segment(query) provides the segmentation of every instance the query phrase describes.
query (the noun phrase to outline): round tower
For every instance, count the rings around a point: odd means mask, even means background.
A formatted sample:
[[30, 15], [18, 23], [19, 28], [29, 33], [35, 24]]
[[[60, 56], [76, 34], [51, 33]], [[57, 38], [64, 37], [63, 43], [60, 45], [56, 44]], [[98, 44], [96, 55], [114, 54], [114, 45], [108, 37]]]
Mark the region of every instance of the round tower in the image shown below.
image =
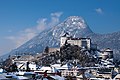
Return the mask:
[[108, 47], [105, 51], [105, 53], [108, 53], [109, 54], [109, 58], [113, 58], [113, 51], [109, 48]]
[[112, 59], [113, 57], [113, 51], [109, 48], [108, 48], [104, 50], [103, 53], [103, 59], [108, 59], [106, 58]]

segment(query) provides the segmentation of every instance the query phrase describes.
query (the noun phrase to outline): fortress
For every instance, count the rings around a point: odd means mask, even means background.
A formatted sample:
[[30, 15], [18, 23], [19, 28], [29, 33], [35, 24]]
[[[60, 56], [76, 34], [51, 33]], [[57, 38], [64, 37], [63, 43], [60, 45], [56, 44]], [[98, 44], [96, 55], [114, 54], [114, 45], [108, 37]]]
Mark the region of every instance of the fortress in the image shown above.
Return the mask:
[[61, 37], [60, 47], [61, 47], [66, 43], [73, 45], [76, 45], [80, 47], [85, 48], [89, 50], [90, 50], [92, 46], [91, 45], [91, 39], [89, 38], [74, 38], [68, 35], [70, 34], [67, 33]]

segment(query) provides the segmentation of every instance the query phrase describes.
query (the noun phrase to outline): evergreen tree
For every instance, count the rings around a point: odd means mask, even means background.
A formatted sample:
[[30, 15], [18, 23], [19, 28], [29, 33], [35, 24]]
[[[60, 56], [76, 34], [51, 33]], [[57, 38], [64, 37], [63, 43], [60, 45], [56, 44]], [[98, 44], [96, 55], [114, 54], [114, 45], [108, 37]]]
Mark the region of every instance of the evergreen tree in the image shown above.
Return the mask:
[[50, 47], [46, 46], [44, 51], [45, 53], [49, 53], [49, 48]]

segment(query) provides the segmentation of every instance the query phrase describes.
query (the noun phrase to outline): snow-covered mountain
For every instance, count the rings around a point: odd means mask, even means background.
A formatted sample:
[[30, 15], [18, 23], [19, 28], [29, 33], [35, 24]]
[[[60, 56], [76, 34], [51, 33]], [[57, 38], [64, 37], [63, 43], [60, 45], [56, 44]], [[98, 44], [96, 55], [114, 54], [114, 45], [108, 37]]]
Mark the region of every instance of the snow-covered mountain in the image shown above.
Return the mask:
[[35, 53], [43, 51], [43, 50], [46, 46], [53, 47], [59, 47], [60, 41], [60, 37], [64, 35], [66, 32], [70, 34], [71, 36], [76, 37], [84, 37], [88, 35], [93, 33], [89, 28], [85, 21], [81, 17], [75, 16], [71, 16], [69, 17], [64, 21], [56, 26], [48, 30], [42, 31], [44, 32], [39, 33], [39, 35], [38, 35], [26, 43], [16, 49], [11, 52], [11, 53], [15, 53], [17, 52], [22, 53], [26, 52]]
[[30, 40], [26, 43], [10, 52], [10, 54], [15, 54], [16, 52], [21, 53], [39, 53], [43, 51], [46, 46], [53, 47], [59, 47], [60, 43], [60, 37], [67, 32], [68, 33], [72, 36], [75, 37], [90, 37], [94, 43], [98, 44], [99, 48], [107, 48], [109, 47], [113, 49], [118, 50], [120, 47], [120, 32], [113, 33], [109, 34], [97, 34], [92, 32], [92, 31], [87, 24], [84, 19], [78, 16], [71, 16], [69, 17], [65, 20], [56, 26], [55, 26], [50, 29], [44, 31], [40, 33], [35, 37]]

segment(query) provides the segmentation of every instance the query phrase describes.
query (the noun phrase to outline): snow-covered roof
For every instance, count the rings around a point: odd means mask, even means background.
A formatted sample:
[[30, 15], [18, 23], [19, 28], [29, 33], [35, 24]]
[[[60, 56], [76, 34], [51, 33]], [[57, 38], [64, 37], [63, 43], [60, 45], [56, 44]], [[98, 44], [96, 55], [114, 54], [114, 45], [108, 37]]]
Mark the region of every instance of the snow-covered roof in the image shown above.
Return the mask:
[[54, 68], [58, 67], [61, 67], [61, 64], [55, 64], [51, 65], [51, 67], [56, 67]]
[[30, 79], [24, 76], [17, 76], [16, 78], [20, 80], [26, 79]]
[[51, 67], [46, 67], [44, 66], [39, 69], [43, 71], [50, 70], [51, 71], [52, 70]]
[[68, 68], [67, 64], [66, 64], [62, 66], [57, 68], [57, 69], [61, 70], [62, 69], [68, 69]]
[[120, 74], [117, 74], [114, 78], [114, 79], [119, 78], [120, 78]]
[[64, 77], [63, 77], [57, 75], [53, 76], [49, 76], [56, 80], [65, 80]]
[[73, 65], [69, 63], [66, 64], [60, 67], [63, 69], [69, 69], [73, 67]]
[[108, 48], [103, 51], [113, 51], [109, 48]]
[[60, 70], [56, 69], [58, 68], [52, 67], [48, 67], [44, 66], [39, 69], [41, 72], [45, 72], [47, 70], [49, 72], [53, 72], [54, 73]]
[[2, 67], [1, 69], [0, 67], [0, 73], [4, 72], [3, 71]]
[[32, 67], [36, 68], [36, 64], [29, 64], [29, 67], [32, 68], [34, 68]]

